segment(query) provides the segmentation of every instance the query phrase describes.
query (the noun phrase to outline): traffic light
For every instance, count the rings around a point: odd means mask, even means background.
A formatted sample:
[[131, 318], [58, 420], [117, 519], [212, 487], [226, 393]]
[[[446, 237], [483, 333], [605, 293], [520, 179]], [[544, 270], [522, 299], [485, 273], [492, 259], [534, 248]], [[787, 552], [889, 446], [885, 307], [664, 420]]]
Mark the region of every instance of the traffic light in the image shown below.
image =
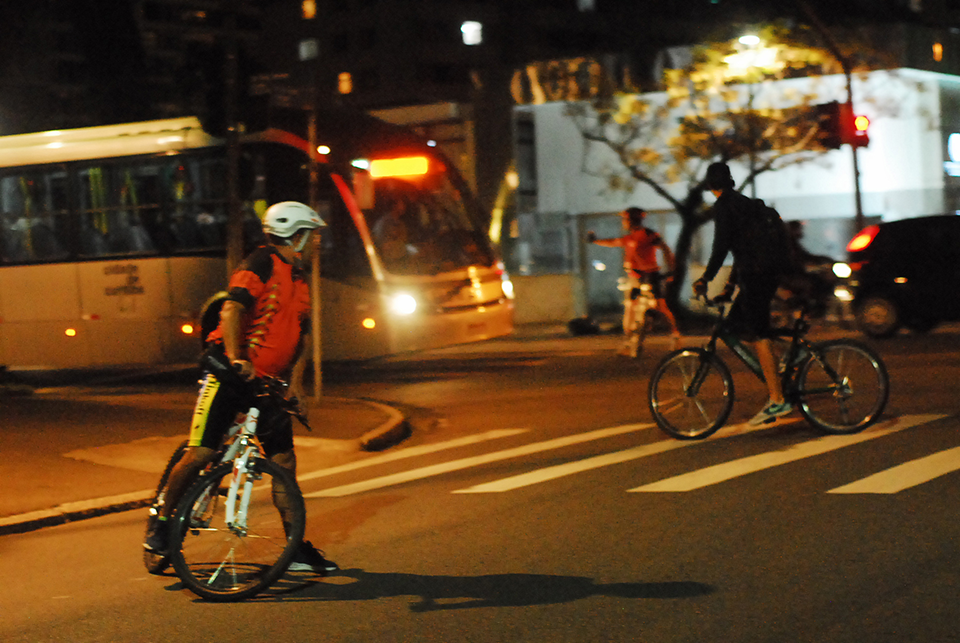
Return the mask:
[[817, 139], [824, 148], [831, 149], [839, 149], [843, 144], [848, 144], [854, 147], [865, 147], [869, 145], [869, 138], [868, 134], [869, 120], [866, 116], [854, 115], [851, 103], [840, 103], [836, 100], [828, 103], [813, 106], [815, 120], [819, 127]]
[[849, 143], [855, 147], [865, 147], [869, 145], [869, 141], [868, 128], [870, 123], [869, 118], [863, 115], [853, 115], [852, 134]]

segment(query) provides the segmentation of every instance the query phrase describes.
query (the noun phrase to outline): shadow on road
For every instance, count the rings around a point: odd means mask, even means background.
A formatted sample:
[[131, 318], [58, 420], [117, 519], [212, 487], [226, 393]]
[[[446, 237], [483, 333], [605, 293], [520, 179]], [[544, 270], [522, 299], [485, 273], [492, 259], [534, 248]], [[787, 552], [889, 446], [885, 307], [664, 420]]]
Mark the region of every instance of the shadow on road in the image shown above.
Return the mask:
[[541, 605], [566, 603], [595, 596], [632, 599], [682, 599], [708, 595], [715, 591], [712, 586], [693, 581], [595, 584], [592, 579], [584, 577], [531, 574], [502, 574], [478, 576], [437, 576], [397, 573], [375, 573], [357, 569], [343, 570], [323, 582], [297, 582], [297, 574], [289, 573], [275, 586], [254, 600], [290, 602], [325, 601], [356, 601], [405, 596], [418, 597], [409, 607], [412, 612], [422, 612], [472, 608]]

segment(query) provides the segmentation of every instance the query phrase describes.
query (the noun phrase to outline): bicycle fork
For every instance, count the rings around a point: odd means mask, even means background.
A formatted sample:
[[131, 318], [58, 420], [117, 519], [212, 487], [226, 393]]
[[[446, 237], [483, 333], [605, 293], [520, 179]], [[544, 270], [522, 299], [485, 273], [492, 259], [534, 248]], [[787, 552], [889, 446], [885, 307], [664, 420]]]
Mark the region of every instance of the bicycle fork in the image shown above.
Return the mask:
[[702, 351], [698, 351], [698, 366], [689, 384], [686, 388], [685, 393], [686, 397], [691, 398], [695, 398], [699, 394], [699, 390], [706, 378], [709, 372], [709, 368], [708, 364], [710, 356], [715, 344]]
[[[232, 532], [240, 536], [245, 536], [247, 528], [247, 513], [254, 483], [256, 477], [253, 472], [251, 458], [256, 452], [255, 446], [250, 444], [249, 437], [255, 430], [259, 414], [259, 409], [251, 408], [245, 421], [243, 430], [239, 442], [239, 448], [243, 450], [240, 456], [234, 458], [233, 470], [231, 476], [231, 480], [228, 490], [225, 510], [226, 518], [225, 522]], [[244, 485], [241, 491], [241, 479]]]

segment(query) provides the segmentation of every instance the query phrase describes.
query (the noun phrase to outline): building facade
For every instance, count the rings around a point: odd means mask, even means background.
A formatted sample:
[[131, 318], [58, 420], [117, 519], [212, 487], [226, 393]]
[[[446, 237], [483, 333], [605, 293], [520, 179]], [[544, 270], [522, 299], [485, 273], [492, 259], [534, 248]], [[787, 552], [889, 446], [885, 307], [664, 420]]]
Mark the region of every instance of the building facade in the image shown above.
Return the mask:
[[[631, 191], [610, 189], [609, 172], [623, 166], [613, 152], [601, 144], [585, 142], [565, 102], [516, 107], [518, 172], [521, 191], [507, 264], [515, 276], [519, 295], [541, 300], [536, 312], [560, 319], [613, 310], [620, 304], [615, 281], [621, 273], [619, 251], [587, 245], [583, 237], [589, 229], [606, 238], [621, 235], [618, 212], [629, 206], [640, 206], [651, 212], [647, 225], [658, 230], [672, 247], [679, 236], [681, 221], [667, 201], [643, 183]], [[869, 117], [870, 146], [857, 150], [863, 219], [868, 223], [934, 214], [960, 213], [960, 77], [906, 68], [876, 71], [855, 78], [853, 86], [856, 111]], [[785, 220], [803, 221], [805, 230], [804, 246], [811, 252], [843, 260], [847, 243], [856, 231], [854, 152], [846, 145], [803, 164], [758, 175], [755, 194], [777, 209]], [[708, 258], [712, 241], [712, 223], [701, 228], [691, 248], [689, 281], [696, 278]], [[838, 76], [819, 79], [822, 102], [844, 98], [845, 78]], [[744, 164], [731, 163], [734, 178], [740, 185], [750, 169]], [[681, 200], [690, 186], [685, 182], [663, 186]], [[542, 301], [559, 292], [564, 293], [550, 303]], [[558, 289], [559, 275], [570, 282]], [[807, 79], [793, 79], [789, 83], [813, 83]], [[707, 206], [714, 199], [706, 195]]]

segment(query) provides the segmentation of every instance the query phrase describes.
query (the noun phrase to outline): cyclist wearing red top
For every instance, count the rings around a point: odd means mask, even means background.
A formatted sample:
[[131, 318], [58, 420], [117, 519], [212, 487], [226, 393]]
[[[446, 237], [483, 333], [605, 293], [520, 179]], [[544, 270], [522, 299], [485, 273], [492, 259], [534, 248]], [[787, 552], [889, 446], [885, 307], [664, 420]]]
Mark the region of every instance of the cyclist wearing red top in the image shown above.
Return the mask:
[[[681, 337], [674, 316], [668, 307], [662, 293], [662, 281], [672, 279], [670, 275], [660, 275], [657, 254], [658, 249], [662, 252], [669, 274], [674, 271], [674, 255], [659, 234], [643, 226], [646, 211], [637, 207], [630, 207], [621, 213], [624, 230], [628, 233], [621, 237], [609, 239], [597, 239], [592, 232], [588, 233], [588, 241], [604, 247], [624, 247], [624, 268], [627, 274], [629, 288], [625, 289], [623, 327], [624, 333], [628, 336], [633, 326], [634, 309], [633, 301], [637, 298], [641, 281], [645, 280], [650, 283], [657, 302], [656, 309], [666, 318], [670, 325], [674, 348], [678, 345]], [[630, 349], [628, 344], [622, 352], [627, 353]]]
[[[244, 379], [266, 375], [291, 381], [290, 392], [302, 400], [301, 376], [305, 363], [306, 343], [308, 339], [310, 301], [308, 285], [301, 267], [302, 255], [314, 230], [324, 225], [318, 214], [306, 205], [290, 201], [274, 204], [264, 213], [263, 227], [268, 243], [258, 248], [245, 259], [230, 277], [227, 298], [220, 313], [220, 324], [208, 337], [212, 351], [220, 351]], [[144, 548], [164, 554], [167, 547], [168, 521], [187, 486], [197, 472], [211, 460], [237, 414], [246, 410], [250, 404], [210, 372], [205, 372], [192, 420], [187, 451], [170, 474], [166, 496], [155, 531], [146, 538]], [[288, 413], [268, 407], [261, 410], [259, 425], [271, 427], [259, 436], [267, 456], [295, 476], [296, 460], [294, 452], [292, 422]], [[324, 573], [337, 569], [336, 564], [326, 560], [309, 542], [303, 542], [290, 570]], [[274, 498], [282, 514], [281, 498]]]

